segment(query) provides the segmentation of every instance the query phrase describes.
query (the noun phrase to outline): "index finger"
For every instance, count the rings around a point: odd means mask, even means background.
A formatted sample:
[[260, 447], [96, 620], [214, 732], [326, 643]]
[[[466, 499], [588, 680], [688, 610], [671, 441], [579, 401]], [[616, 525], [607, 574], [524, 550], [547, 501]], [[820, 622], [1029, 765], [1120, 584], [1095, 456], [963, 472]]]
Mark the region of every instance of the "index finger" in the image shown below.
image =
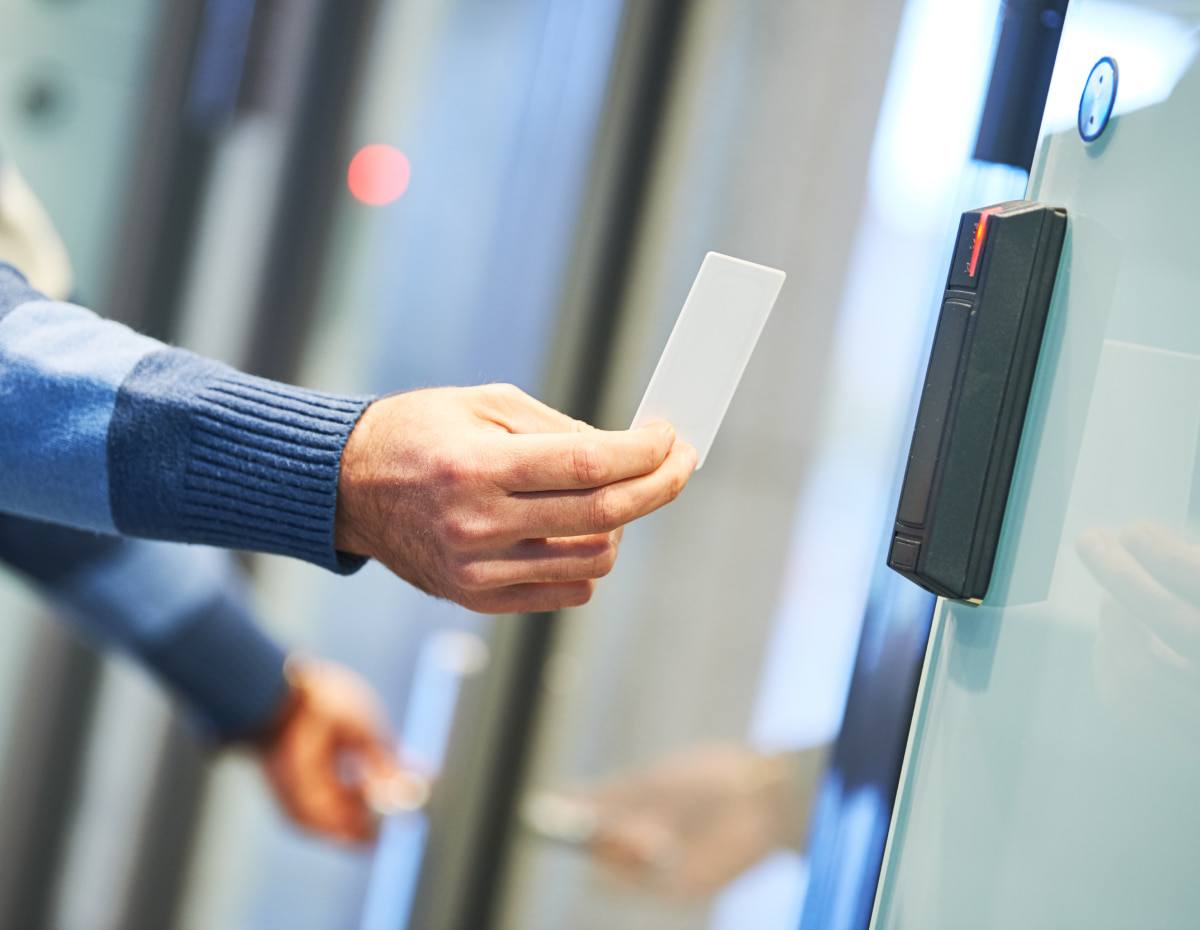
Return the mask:
[[1121, 535], [1121, 542], [1164, 587], [1182, 597], [1194, 606], [1200, 606], [1200, 547], [1164, 527], [1151, 524], [1143, 524], [1127, 528]]
[[1158, 582], [1142, 564], [1109, 533], [1093, 530], [1079, 537], [1077, 548], [1086, 566], [1116, 600], [1122, 606], [1165, 643], [1182, 654], [1197, 657], [1197, 635], [1200, 630], [1200, 616]]
[[544, 491], [514, 495], [509, 500], [516, 511], [513, 522], [521, 538], [570, 537], [612, 531], [657, 509], [675, 499], [687, 482], [696, 465], [697, 457], [694, 447], [682, 441], [674, 444], [662, 465], [653, 472], [599, 487], [587, 489]]
[[496, 437], [493, 477], [501, 487], [511, 492], [525, 492], [591, 489], [651, 473], [665, 461], [674, 443], [675, 433], [670, 424], [658, 423], [650, 426], [624, 431], [592, 430], [574, 433], [513, 434]]

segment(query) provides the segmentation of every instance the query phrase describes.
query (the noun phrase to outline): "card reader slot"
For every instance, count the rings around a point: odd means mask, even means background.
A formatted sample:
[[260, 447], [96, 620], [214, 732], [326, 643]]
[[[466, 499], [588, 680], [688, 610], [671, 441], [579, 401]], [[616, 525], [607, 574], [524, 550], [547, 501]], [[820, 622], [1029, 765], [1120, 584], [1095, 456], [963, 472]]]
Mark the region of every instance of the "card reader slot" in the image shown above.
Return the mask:
[[949, 409], [972, 308], [964, 299], [945, 300], [938, 324], [917, 416], [917, 428], [914, 434], [902, 490], [900, 507], [897, 517], [898, 522], [916, 528], [924, 526], [944, 432], [943, 428]]

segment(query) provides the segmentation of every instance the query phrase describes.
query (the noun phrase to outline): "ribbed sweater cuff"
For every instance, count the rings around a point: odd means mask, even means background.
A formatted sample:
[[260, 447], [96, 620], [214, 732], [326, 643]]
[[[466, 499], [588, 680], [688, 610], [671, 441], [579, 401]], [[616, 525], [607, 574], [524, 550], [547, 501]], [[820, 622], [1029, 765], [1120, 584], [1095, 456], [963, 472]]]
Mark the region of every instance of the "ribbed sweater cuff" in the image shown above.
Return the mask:
[[110, 496], [115, 524], [124, 533], [283, 554], [301, 558], [343, 574], [357, 569], [365, 560], [337, 552], [333, 541], [341, 455], [350, 433], [371, 398], [321, 393], [246, 375], [179, 350], [164, 350], [142, 359], [120, 388], [109, 434]]
[[337, 569], [349, 567], [344, 559], [334, 554], [333, 533], [341, 452], [365, 405], [362, 401], [305, 391], [252, 378], [232, 370], [213, 377], [197, 396], [198, 409], [182, 495], [186, 529], [215, 541], [285, 553]]

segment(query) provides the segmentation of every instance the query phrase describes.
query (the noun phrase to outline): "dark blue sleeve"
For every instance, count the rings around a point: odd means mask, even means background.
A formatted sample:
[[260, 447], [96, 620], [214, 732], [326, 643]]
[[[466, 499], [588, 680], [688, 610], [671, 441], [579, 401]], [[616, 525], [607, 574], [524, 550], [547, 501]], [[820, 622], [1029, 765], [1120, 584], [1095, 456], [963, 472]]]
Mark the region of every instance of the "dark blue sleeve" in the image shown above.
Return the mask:
[[227, 554], [212, 549], [124, 539], [10, 516], [0, 516], [0, 558], [34, 582], [60, 608], [62, 614], [85, 638], [101, 646], [127, 652], [181, 697], [204, 730], [220, 740], [259, 734], [269, 725], [287, 693], [284, 650], [257, 625], [236, 568]]

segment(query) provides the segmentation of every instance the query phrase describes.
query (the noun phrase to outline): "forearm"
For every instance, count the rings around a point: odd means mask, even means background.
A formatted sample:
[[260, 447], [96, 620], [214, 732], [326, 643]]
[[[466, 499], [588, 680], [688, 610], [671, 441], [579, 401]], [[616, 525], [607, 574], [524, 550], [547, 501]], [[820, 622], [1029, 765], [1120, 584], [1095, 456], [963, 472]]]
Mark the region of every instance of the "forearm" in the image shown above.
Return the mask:
[[0, 559], [26, 576], [58, 607], [63, 618], [92, 643], [128, 653], [182, 698], [204, 729], [221, 740], [263, 732], [281, 705], [287, 688], [283, 673], [284, 650], [257, 626], [235, 566], [226, 554], [209, 549], [121, 539], [13, 517], [0, 517]]
[[362, 560], [340, 556], [333, 545], [341, 452], [368, 399], [319, 393], [256, 378], [139, 335], [81, 308], [41, 298], [12, 270], [0, 264], [0, 511], [111, 533], [279, 553], [302, 558], [340, 572], [354, 569]]

